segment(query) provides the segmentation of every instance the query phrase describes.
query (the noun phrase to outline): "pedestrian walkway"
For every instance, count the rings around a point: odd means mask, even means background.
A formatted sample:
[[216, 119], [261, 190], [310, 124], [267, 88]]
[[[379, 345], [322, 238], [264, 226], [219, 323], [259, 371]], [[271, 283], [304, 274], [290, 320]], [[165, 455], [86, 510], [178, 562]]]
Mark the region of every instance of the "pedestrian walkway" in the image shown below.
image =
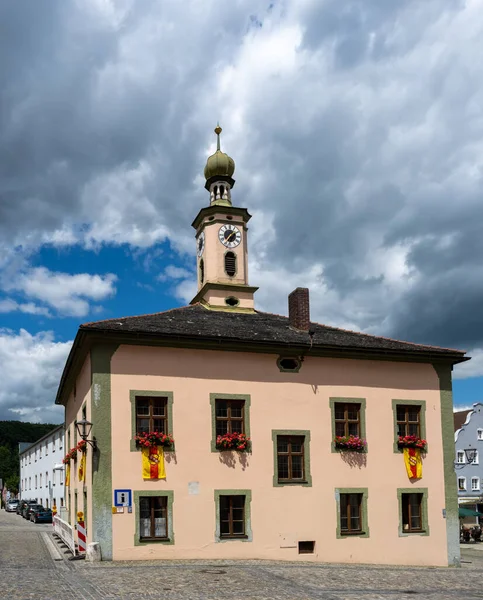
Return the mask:
[[160, 561], [87, 563], [83, 561], [54, 560], [43, 540], [45, 534], [51, 535], [51, 525], [35, 525], [14, 514], [0, 511], [0, 600], [156, 600], [160, 599], [179, 600], [408, 600], [418, 598], [426, 600], [478, 600], [482, 599], [483, 563], [483, 545], [462, 547], [464, 564], [463, 569], [387, 567], [268, 562], [260, 561]]

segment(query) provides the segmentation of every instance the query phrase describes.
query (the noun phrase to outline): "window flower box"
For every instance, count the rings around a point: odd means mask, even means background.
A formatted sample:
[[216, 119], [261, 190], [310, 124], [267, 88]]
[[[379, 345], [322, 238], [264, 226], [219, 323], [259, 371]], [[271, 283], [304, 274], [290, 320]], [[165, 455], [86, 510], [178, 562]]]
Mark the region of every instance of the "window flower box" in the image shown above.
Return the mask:
[[80, 450], [79, 446], [72, 447], [62, 460], [63, 464], [67, 464], [72, 460], [76, 460], [77, 458], [77, 454], [78, 450]]
[[216, 448], [221, 451], [230, 450], [243, 451], [247, 451], [249, 447], [250, 438], [242, 433], [228, 433], [223, 435], [218, 435], [216, 439]]
[[360, 452], [364, 452], [366, 448], [367, 442], [363, 439], [358, 436], [351, 435], [347, 436], [336, 436], [334, 440], [334, 444], [336, 449], [344, 451]]
[[137, 433], [134, 438], [138, 447], [154, 447], [161, 446], [167, 450], [171, 449], [174, 445], [174, 440], [172, 434], [165, 434], [161, 432], [153, 431], [155, 432], [149, 432]]
[[427, 441], [424, 439], [422, 439], [415, 435], [409, 435], [405, 436], [398, 436], [398, 448], [418, 448], [423, 451], [426, 451], [427, 445]]
[[86, 452], [87, 447], [87, 443], [85, 440], [81, 440], [77, 445], [76, 450], [82, 452]]

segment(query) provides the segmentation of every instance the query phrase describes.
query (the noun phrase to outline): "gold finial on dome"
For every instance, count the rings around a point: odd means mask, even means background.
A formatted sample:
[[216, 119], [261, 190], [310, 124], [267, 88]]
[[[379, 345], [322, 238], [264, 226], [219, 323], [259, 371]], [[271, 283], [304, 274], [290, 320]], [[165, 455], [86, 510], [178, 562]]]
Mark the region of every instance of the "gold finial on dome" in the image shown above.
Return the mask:
[[218, 122], [214, 131], [217, 136], [217, 149], [215, 153], [208, 158], [204, 173], [207, 180], [212, 177], [221, 176], [232, 177], [235, 169], [235, 164], [232, 158], [220, 150], [220, 136], [222, 129]]
[[217, 151], [220, 151], [220, 135], [222, 131], [222, 129], [219, 124], [219, 122], [218, 122], [216, 127], [214, 130], [214, 131], [217, 136]]

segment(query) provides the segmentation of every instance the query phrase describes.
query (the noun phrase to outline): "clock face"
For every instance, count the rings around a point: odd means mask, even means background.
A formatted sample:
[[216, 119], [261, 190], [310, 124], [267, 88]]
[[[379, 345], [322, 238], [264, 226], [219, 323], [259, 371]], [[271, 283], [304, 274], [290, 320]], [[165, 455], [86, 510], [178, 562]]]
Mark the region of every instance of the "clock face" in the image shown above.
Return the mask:
[[239, 245], [241, 241], [241, 232], [236, 226], [229, 224], [222, 226], [219, 231], [219, 240], [225, 247], [229, 248], [233, 248]]
[[203, 254], [205, 242], [205, 232], [203, 231], [200, 235], [197, 240], [197, 253], [200, 258]]

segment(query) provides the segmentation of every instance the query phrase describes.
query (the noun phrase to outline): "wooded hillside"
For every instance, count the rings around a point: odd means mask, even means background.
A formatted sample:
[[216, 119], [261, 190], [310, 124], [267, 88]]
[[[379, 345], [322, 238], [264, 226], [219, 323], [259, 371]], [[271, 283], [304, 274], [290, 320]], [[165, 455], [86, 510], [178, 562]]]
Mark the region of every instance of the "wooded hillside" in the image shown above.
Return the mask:
[[29, 442], [33, 443], [58, 426], [54, 424], [43, 424], [15, 421], [0, 421], [0, 477], [11, 490], [15, 492], [18, 485], [19, 475], [19, 463], [18, 442]]

